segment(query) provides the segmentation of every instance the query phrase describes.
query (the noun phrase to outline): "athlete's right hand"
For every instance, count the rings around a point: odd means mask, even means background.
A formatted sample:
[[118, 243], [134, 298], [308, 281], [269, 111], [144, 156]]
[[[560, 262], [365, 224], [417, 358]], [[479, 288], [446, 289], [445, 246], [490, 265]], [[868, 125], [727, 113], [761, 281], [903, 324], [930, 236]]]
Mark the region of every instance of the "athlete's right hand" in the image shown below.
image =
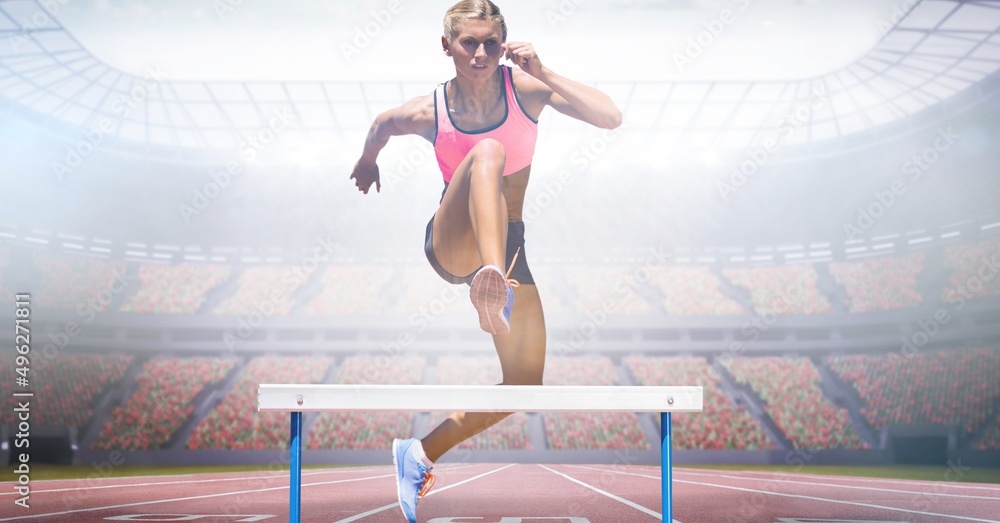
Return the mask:
[[376, 163], [365, 163], [359, 160], [354, 167], [352, 172], [350, 178], [355, 180], [355, 184], [359, 191], [367, 194], [373, 182], [375, 183], [377, 192], [380, 192], [380, 187], [379, 170]]

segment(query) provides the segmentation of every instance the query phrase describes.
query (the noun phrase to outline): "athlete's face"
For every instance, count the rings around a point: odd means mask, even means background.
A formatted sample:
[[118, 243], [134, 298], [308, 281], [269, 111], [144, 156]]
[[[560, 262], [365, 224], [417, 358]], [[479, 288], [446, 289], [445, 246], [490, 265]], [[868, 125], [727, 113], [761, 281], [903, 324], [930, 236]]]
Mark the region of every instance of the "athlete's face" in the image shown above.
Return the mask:
[[472, 78], [486, 78], [491, 76], [497, 67], [502, 54], [502, 30], [499, 24], [490, 21], [470, 20], [462, 23], [456, 28], [456, 37], [450, 40], [443, 36], [442, 42], [446, 55], [451, 56], [459, 73]]

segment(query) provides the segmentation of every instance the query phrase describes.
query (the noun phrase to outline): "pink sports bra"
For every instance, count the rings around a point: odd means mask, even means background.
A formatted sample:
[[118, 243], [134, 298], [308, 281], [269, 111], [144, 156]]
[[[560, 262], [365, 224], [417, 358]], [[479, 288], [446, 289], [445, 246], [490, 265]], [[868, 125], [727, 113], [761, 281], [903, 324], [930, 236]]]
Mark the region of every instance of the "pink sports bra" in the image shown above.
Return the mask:
[[455, 170], [476, 143], [485, 138], [492, 138], [503, 144], [506, 154], [506, 162], [503, 173], [504, 177], [518, 171], [531, 164], [537, 136], [537, 121], [528, 116], [521, 105], [514, 90], [511, 70], [509, 66], [501, 65], [505, 91], [505, 115], [499, 124], [484, 129], [469, 131], [458, 128], [452, 121], [443, 83], [435, 89], [435, 107], [436, 127], [434, 148], [438, 163], [446, 183], [450, 183]]

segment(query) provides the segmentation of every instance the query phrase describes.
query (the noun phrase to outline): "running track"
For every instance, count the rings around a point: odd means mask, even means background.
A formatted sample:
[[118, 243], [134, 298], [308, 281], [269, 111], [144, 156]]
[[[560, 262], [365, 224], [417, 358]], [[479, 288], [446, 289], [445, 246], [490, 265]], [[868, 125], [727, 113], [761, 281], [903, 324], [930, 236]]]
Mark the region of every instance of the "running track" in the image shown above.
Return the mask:
[[[675, 521], [688, 523], [760, 522], [765, 523], [892, 522], [1000, 522], [1000, 484], [971, 484], [862, 478], [770, 472], [724, 471], [676, 468], [675, 473]], [[659, 468], [646, 466], [503, 464], [443, 464], [434, 468], [439, 480], [430, 494], [419, 503], [419, 521], [434, 523], [553, 523], [644, 522], [661, 520], [659, 494]], [[202, 523], [250, 521], [287, 521], [288, 472], [255, 472], [31, 482], [30, 510], [14, 505], [13, 483], [5, 482], [0, 490], [0, 521], [53, 522], [155, 521], [196, 521]], [[404, 522], [396, 503], [392, 466], [346, 468], [310, 469], [303, 473], [303, 523]]]

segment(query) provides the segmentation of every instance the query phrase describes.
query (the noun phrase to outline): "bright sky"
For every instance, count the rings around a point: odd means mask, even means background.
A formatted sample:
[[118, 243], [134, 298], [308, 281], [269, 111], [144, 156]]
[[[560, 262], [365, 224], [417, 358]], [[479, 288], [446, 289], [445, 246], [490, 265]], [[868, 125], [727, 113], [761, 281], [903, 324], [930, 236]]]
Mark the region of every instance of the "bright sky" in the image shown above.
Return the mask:
[[[111, 65], [140, 75], [149, 66], [161, 66], [175, 80], [340, 80], [344, 79], [438, 81], [455, 73], [449, 59], [440, 52], [441, 19], [452, 1], [410, 0], [376, 0], [309, 2], [266, 0], [176, 0], [146, 4], [129, 0], [61, 1], [57, 18], [91, 53]], [[820, 75], [849, 64], [869, 50], [880, 39], [879, 24], [890, 20], [895, 6], [904, 0], [538, 0], [502, 0], [498, 3], [506, 17], [511, 40], [532, 42], [544, 64], [560, 74], [583, 80], [696, 80], [700, 79], [767, 80], [796, 79]]]

